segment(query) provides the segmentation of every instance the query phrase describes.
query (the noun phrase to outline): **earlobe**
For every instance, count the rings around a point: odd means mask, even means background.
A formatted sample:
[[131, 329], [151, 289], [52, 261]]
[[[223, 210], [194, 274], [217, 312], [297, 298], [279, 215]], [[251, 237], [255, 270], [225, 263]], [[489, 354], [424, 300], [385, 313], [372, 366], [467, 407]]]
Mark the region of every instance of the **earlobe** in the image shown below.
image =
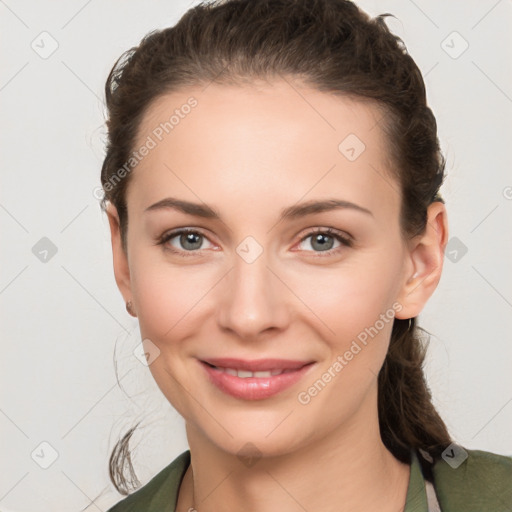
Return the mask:
[[124, 250], [122, 243], [120, 225], [118, 213], [116, 208], [113, 204], [108, 203], [106, 210], [110, 226], [113, 260], [114, 273], [117, 285], [126, 303], [132, 299], [130, 275], [128, 260], [127, 255]]
[[418, 316], [435, 290], [441, 277], [444, 259], [444, 253], [448, 236], [448, 226], [446, 208], [442, 202], [434, 202], [427, 209], [427, 223], [424, 233], [412, 240], [409, 254], [412, 271], [403, 284], [398, 300], [403, 306], [400, 312], [396, 314], [396, 318], [405, 319]]

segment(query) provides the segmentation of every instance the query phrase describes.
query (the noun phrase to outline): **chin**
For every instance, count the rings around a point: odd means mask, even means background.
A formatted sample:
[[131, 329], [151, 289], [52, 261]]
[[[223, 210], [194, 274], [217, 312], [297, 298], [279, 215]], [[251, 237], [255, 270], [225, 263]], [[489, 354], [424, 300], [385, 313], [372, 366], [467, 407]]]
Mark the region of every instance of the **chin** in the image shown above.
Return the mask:
[[229, 454], [239, 457], [277, 457], [289, 454], [310, 443], [314, 436], [314, 429], [308, 427], [307, 422], [294, 416], [293, 409], [282, 407], [279, 412], [265, 413], [254, 411], [238, 411], [228, 414], [221, 415], [219, 409], [215, 419], [221, 422], [222, 427], [210, 418], [204, 418], [192, 428], [192, 438], [198, 433], [200, 438], [207, 438], [206, 442]]

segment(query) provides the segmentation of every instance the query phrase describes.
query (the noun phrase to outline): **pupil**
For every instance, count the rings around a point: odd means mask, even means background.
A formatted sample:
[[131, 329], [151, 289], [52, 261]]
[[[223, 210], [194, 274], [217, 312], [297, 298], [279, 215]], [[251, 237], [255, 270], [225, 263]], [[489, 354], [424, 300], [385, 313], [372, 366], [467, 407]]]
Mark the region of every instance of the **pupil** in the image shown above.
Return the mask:
[[[197, 245], [198, 244], [197, 240], [198, 240], [200, 235], [193, 233], [188, 233], [181, 236], [184, 237], [184, 241], [185, 241], [184, 247], [187, 247], [186, 243], [191, 243], [192, 245], [196, 244]], [[198, 247], [192, 247], [192, 249], [197, 249]], [[199, 241], [199, 247], [201, 245]]]
[[[325, 247], [326, 241], [325, 243], [325, 239], [327, 239], [332, 238], [328, 235], [323, 234], [319, 234], [314, 238], [314, 242], [316, 242], [320, 244], [319, 248], [321, 249], [319, 250], [328, 250], [332, 247]], [[329, 245], [328, 242], [327, 245]]]

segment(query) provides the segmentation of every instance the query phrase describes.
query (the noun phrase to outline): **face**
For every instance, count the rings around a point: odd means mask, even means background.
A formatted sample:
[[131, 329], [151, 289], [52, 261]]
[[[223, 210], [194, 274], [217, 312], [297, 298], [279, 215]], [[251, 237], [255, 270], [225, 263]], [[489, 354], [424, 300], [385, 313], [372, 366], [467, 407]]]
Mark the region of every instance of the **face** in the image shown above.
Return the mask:
[[[378, 123], [383, 113], [374, 105], [279, 81], [240, 87], [211, 84], [204, 91], [195, 87], [161, 97], [147, 111], [140, 128], [136, 147], [152, 146], [134, 170], [126, 195], [129, 219], [126, 258], [118, 249], [115, 264], [117, 281], [126, 300], [132, 300], [151, 362], [149, 368], [162, 392], [187, 421], [187, 427], [226, 452], [236, 453], [249, 441], [265, 454], [283, 454], [376, 418], [377, 377], [388, 348], [394, 316], [410, 318], [405, 291], [416, 268], [412, 251], [401, 235], [399, 224], [400, 202], [399, 185], [391, 175], [386, 139]], [[172, 128], [164, 124], [175, 113]]]

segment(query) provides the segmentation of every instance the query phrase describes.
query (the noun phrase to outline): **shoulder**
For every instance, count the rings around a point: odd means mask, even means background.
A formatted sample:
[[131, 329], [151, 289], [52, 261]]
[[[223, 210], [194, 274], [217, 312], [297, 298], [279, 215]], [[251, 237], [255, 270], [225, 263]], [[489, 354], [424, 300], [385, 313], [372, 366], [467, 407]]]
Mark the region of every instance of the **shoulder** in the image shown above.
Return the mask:
[[485, 451], [464, 449], [456, 445], [445, 457], [436, 461], [432, 469], [435, 488], [442, 510], [447, 512], [463, 510], [467, 512], [480, 512], [484, 511], [501, 512], [512, 510], [512, 456], [501, 455]]
[[120, 501], [106, 512], [156, 512], [173, 511], [177, 497], [180, 484], [183, 477], [190, 462], [190, 451], [188, 450], [181, 454], [152, 478], [151, 480], [137, 490]]

